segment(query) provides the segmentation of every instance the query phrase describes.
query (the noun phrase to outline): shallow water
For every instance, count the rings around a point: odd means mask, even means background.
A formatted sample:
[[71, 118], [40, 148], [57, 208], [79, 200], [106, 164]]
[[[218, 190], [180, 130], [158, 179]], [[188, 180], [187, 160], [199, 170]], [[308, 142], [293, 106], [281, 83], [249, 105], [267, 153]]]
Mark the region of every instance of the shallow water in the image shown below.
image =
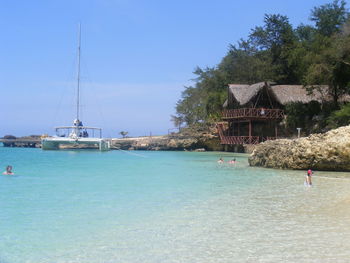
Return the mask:
[[[316, 172], [313, 178], [314, 187], [310, 188], [303, 185], [304, 171], [288, 171], [248, 167], [246, 155], [213, 153], [163, 152], [127, 152], [114, 151], [102, 153], [95, 151], [43, 151], [39, 149], [7, 148], [0, 147], [0, 165], [13, 164], [16, 176], [0, 176], [0, 263], [12, 263], [87, 262], [91, 263], [122, 262], [333, 262], [350, 262], [350, 174], [343, 173]], [[226, 161], [235, 156], [238, 162], [234, 165], [226, 164], [220, 165], [216, 162], [222, 155]]]

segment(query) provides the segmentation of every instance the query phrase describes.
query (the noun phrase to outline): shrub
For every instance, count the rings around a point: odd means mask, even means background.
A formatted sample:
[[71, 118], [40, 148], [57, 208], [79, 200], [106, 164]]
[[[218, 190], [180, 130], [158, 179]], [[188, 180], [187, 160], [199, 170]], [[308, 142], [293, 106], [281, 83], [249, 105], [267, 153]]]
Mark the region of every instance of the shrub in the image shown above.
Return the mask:
[[343, 105], [340, 110], [334, 111], [327, 119], [327, 124], [332, 128], [336, 128], [342, 126], [349, 125], [350, 123], [350, 103]]
[[17, 137], [12, 135], [6, 135], [2, 138], [5, 139], [17, 139]]

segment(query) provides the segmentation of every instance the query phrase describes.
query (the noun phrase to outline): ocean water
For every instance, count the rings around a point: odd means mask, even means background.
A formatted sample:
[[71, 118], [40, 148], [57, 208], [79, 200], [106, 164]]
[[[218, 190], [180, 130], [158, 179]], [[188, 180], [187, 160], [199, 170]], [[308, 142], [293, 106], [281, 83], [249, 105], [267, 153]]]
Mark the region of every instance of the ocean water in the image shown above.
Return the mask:
[[[215, 153], [170, 152], [74, 151], [43, 151], [39, 149], [11, 148], [0, 147], [0, 166], [13, 165], [16, 176], [0, 176], [0, 263], [56, 263], [172, 262], [309, 262], [350, 262], [350, 174], [342, 173], [316, 172], [313, 178], [314, 187], [303, 186], [304, 171], [288, 171], [248, 167], [247, 155]], [[226, 163], [221, 165], [216, 162], [221, 156], [227, 161], [234, 156], [238, 162], [233, 165]]]

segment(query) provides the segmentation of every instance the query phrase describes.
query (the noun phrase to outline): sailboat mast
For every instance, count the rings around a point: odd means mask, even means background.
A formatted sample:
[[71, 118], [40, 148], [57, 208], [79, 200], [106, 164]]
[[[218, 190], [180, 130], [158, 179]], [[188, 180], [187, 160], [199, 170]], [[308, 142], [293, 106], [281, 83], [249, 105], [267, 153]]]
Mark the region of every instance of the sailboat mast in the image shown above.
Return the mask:
[[78, 62], [77, 79], [77, 96], [76, 115], [76, 119], [79, 120], [80, 102], [80, 65], [81, 47], [81, 25], [79, 22], [78, 33]]

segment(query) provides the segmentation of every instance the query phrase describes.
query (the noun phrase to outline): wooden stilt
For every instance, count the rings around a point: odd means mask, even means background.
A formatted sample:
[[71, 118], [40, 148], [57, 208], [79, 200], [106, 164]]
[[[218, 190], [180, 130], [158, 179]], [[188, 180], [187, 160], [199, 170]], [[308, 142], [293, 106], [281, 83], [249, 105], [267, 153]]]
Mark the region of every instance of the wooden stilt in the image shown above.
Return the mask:
[[277, 139], [278, 135], [278, 129], [276, 121], [275, 123], [275, 136]]
[[252, 124], [250, 119], [249, 121], [249, 141], [251, 144], [252, 134]]
[[252, 124], [250, 119], [249, 121], [249, 137], [253, 136], [252, 135]]

